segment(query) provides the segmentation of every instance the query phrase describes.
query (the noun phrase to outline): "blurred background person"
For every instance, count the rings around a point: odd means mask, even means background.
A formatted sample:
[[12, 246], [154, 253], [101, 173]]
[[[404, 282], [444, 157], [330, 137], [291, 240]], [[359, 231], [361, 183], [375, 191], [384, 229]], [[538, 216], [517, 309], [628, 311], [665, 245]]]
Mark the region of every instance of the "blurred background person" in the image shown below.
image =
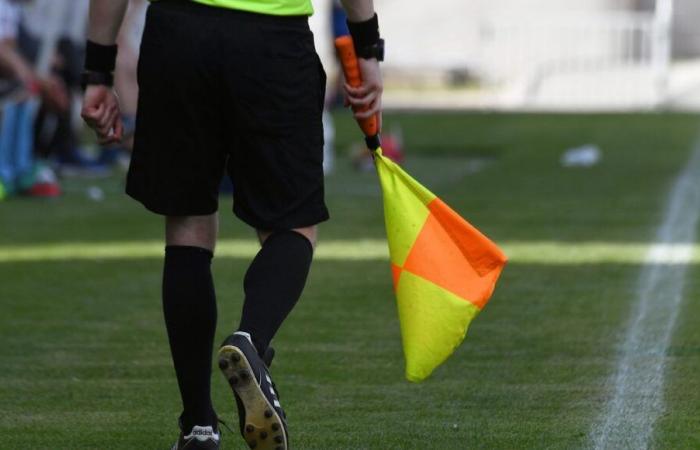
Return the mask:
[[98, 176], [105, 176], [109, 174], [109, 168], [102, 159], [98, 148], [91, 152], [80, 139], [82, 124], [77, 119], [76, 104], [80, 99], [80, 76], [84, 54], [84, 46], [89, 0], [35, 0], [26, 2], [20, 34], [20, 46], [24, 54], [36, 65], [40, 65], [43, 51], [51, 53], [48, 68], [51, 77], [57, 78], [65, 87], [70, 100], [66, 108], [59, 111], [43, 103], [38, 113], [35, 124], [35, 148], [37, 156], [50, 161], [60, 175], [67, 176], [75, 175]]
[[346, 17], [338, 0], [323, 0], [314, 2], [314, 13], [308, 21], [314, 34], [316, 49], [327, 75], [324, 109], [322, 118], [324, 131], [323, 171], [327, 175], [333, 172], [335, 161], [335, 128], [330, 110], [333, 105], [333, 98], [337, 97], [339, 85], [337, 81], [340, 74], [339, 66], [335, 54], [334, 39], [337, 35], [336, 27], [336, 21], [341, 20], [343, 29], [342, 34], [348, 34], [347, 27], [345, 23]]
[[42, 76], [36, 72], [21, 44], [21, 34], [23, 22], [23, 8], [27, 2], [8, 0], [0, 0], [0, 76], [6, 79], [17, 81], [25, 95], [20, 95], [7, 101], [2, 104], [2, 118], [0, 122], [0, 179], [3, 186], [3, 191], [9, 194], [18, 193], [46, 196], [57, 196], [59, 192], [55, 178], [48, 168], [35, 165], [34, 158], [34, 121], [41, 103], [48, 109], [60, 113], [67, 113], [69, 101], [65, 86], [59, 78], [53, 75]]

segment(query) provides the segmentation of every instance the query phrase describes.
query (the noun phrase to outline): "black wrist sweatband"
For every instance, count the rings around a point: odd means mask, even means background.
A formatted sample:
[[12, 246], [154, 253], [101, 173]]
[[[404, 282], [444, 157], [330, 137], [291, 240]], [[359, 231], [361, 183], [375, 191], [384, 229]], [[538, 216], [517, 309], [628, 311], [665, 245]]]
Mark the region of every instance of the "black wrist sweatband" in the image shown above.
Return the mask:
[[117, 45], [102, 45], [88, 40], [86, 44], [85, 70], [90, 72], [111, 73], [115, 70], [118, 47]]
[[375, 45], [379, 42], [380, 37], [377, 14], [375, 13], [373, 17], [363, 22], [353, 22], [347, 21], [348, 28], [353, 40], [355, 50]]
[[85, 91], [88, 86], [99, 85], [103, 86], [112, 87], [114, 83], [114, 75], [110, 72], [104, 72], [84, 71], [81, 76], [80, 83], [82, 90]]

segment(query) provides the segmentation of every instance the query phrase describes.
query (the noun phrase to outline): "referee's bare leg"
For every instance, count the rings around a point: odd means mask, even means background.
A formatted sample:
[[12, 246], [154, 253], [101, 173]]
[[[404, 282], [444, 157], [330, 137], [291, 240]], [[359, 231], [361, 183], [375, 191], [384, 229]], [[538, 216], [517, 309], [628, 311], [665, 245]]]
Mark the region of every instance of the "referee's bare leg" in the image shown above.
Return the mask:
[[166, 245], [171, 246], [188, 246], [205, 248], [212, 252], [214, 251], [218, 232], [218, 213], [204, 216], [172, 216], [166, 217]]
[[[296, 232], [300, 234], [306, 238], [311, 244], [314, 249], [317, 241], [317, 233], [318, 227], [315, 225], [313, 226], [293, 229], [292, 231]], [[261, 244], [264, 244], [267, 238], [273, 234], [273, 231], [258, 230], [258, 236]]]

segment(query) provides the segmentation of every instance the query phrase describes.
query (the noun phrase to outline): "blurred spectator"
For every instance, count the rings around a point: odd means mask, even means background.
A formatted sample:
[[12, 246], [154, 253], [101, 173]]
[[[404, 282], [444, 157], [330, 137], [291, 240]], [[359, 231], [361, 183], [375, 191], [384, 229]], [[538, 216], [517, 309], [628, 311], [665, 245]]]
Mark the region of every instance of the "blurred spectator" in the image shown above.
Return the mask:
[[0, 0], [0, 66], [3, 76], [9, 75], [20, 80], [27, 86], [33, 85], [33, 72], [30, 66], [24, 58], [17, 52], [16, 43], [19, 33], [19, 28], [21, 12], [19, 2], [8, 0]]
[[[83, 123], [76, 119], [75, 106], [79, 93], [80, 74], [82, 70], [89, 0], [0, 0], [0, 78], [4, 77], [6, 86], [14, 95], [0, 104], [2, 115], [2, 135], [0, 139], [0, 177], [8, 193], [26, 193], [34, 195], [58, 195], [56, 178], [48, 164], [40, 162], [48, 160], [64, 175], [77, 174], [93, 176], [101, 176], [109, 174], [109, 166], [98, 160], [99, 154], [84, 152], [79, 139]], [[24, 92], [24, 96], [17, 96], [18, 87]]]
[[38, 195], [58, 195], [58, 186], [52, 174], [34, 164], [33, 155], [34, 140], [33, 125], [39, 103], [37, 98], [41, 97], [46, 105], [58, 111], [66, 111], [68, 106], [68, 97], [63, 83], [56, 77], [40, 77], [34, 70], [29, 60], [19, 51], [18, 42], [20, 31], [22, 0], [0, 0], [0, 76], [5, 79], [15, 80], [26, 95], [13, 96], [0, 104], [1, 111], [0, 128], [0, 182], [4, 193], [24, 193]]
[[[55, 47], [48, 62], [48, 71], [65, 85], [69, 96], [74, 100], [79, 94], [80, 75], [84, 56], [84, 48], [89, 0], [33, 0], [27, 4], [23, 16], [23, 25], [20, 29], [20, 47], [24, 55], [36, 65], [46, 64], [41, 59], [46, 46]], [[109, 174], [108, 166], [99, 162], [97, 154], [90, 155], [81, 148], [78, 135], [82, 129], [82, 123], [75, 119], [75, 104], [72, 100], [65, 109], [59, 110], [46, 103], [42, 104], [35, 123], [36, 135], [35, 149], [38, 156], [51, 159], [62, 175], [74, 175], [103, 176]]]
[[[333, 0], [331, 15], [333, 39], [343, 36], [349, 35], [349, 31], [347, 25], [347, 17], [339, 0]], [[329, 82], [329, 86], [327, 96], [327, 103], [329, 107], [340, 106], [344, 104], [344, 99], [342, 91], [342, 86], [344, 79], [340, 70], [335, 70]], [[339, 67], [341, 63], [334, 52], [336, 65]]]
[[326, 91], [324, 109], [322, 118], [324, 133], [324, 154], [323, 166], [324, 174], [328, 175], [333, 172], [335, 163], [335, 129], [332, 116], [329, 111], [333, 104], [332, 99], [337, 96], [337, 78], [339, 73], [336, 58], [334, 39], [338, 33], [347, 34], [347, 29], [339, 31], [338, 22], [344, 23], [346, 17], [342, 9], [338, 10], [339, 6], [339, 0], [323, 0], [314, 3], [314, 15], [308, 20], [315, 37], [315, 46], [326, 73]]

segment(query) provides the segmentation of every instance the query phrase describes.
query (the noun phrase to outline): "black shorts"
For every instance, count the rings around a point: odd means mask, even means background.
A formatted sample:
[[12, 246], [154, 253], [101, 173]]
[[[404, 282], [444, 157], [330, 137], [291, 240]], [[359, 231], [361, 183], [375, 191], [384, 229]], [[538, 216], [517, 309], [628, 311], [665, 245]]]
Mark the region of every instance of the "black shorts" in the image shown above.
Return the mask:
[[139, 98], [134, 149], [127, 179], [126, 192], [155, 213], [171, 216], [209, 215], [218, 210], [218, 188], [226, 171], [234, 184], [234, 213], [249, 225], [262, 230], [278, 230], [310, 226], [329, 219], [324, 201], [322, 112], [325, 86], [325, 74], [315, 50], [307, 17], [278, 17], [211, 7], [183, 0], [160, 0], [149, 7], [138, 68]]

